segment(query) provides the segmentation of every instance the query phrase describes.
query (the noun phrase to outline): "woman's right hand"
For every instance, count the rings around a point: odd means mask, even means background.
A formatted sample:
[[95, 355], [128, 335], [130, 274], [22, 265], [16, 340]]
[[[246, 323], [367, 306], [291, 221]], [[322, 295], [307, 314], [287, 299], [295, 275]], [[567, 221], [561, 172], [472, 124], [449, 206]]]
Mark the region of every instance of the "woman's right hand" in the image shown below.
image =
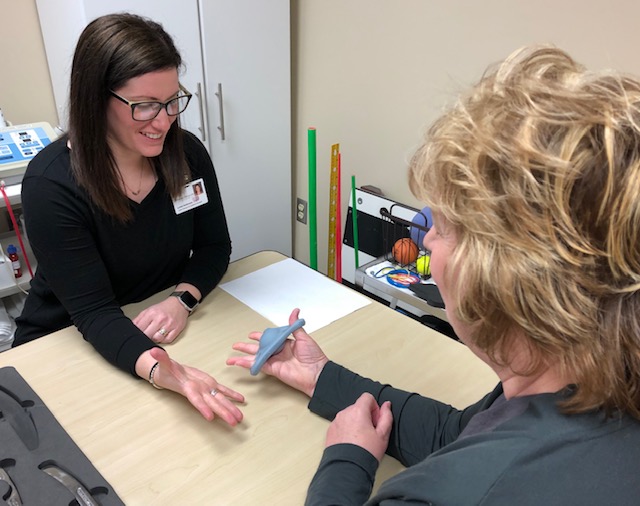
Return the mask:
[[[287, 339], [282, 350], [267, 360], [261, 370], [267, 374], [276, 377], [286, 384], [312, 397], [318, 378], [328, 359], [316, 342], [301, 328], [293, 332], [294, 339]], [[229, 357], [226, 361], [227, 365], [236, 365], [248, 369], [252, 366], [260, 345], [256, 343], [238, 342], [233, 345], [232, 349], [245, 353], [246, 355]], [[293, 309], [289, 319], [289, 324], [292, 325], [299, 317], [300, 309]], [[251, 340], [259, 341], [263, 332], [253, 332], [248, 335]]]
[[244, 396], [230, 388], [217, 382], [212, 376], [200, 370], [177, 362], [171, 359], [166, 351], [161, 348], [152, 348], [141, 355], [136, 364], [136, 371], [140, 377], [149, 377], [150, 364], [157, 363], [153, 378], [156, 385], [160, 388], [171, 390], [184, 396], [200, 413], [209, 422], [215, 418], [220, 418], [233, 427], [243, 420], [243, 414], [235, 404], [244, 402]]

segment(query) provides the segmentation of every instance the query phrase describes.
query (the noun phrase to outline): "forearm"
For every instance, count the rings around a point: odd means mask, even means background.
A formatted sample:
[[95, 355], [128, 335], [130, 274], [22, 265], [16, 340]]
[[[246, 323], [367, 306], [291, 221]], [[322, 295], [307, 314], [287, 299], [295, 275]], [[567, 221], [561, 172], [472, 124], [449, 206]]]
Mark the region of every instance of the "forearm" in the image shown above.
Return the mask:
[[205, 298], [218, 284], [228, 269], [230, 253], [230, 246], [227, 248], [222, 245], [215, 246], [211, 245], [209, 246], [195, 249], [175, 290], [188, 290], [199, 300]]
[[330, 361], [321, 373], [313, 396], [309, 404], [309, 409], [324, 418], [332, 420], [338, 412], [354, 403], [363, 392], [369, 392], [375, 397], [379, 405], [386, 401], [390, 401], [393, 415], [393, 424], [387, 453], [396, 458], [405, 465], [410, 466], [420, 461], [433, 452], [457, 438], [471, 416], [480, 408], [473, 406], [462, 411], [435, 400], [389, 386], [360, 376]]
[[330, 360], [324, 367], [318, 378], [314, 391], [308, 406], [310, 410], [328, 420], [332, 420], [338, 412], [354, 403], [363, 392], [368, 392], [377, 398], [384, 385], [362, 377]]
[[305, 506], [325, 506], [337, 504], [344, 506], [362, 506], [370, 496], [378, 466], [378, 462], [375, 457], [365, 450], [355, 445], [344, 444], [326, 447], [319, 466], [308, 489]]
[[133, 375], [145, 378], [145, 374], [139, 374], [137, 362], [143, 354], [157, 345], [135, 326], [131, 320], [123, 314], [118, 317], [112, 317], [108, 314], [99, 314], [93, 315], [88, 315], [86, 319], [74, 322], [83, 336], [104, 358], [117, 367]]

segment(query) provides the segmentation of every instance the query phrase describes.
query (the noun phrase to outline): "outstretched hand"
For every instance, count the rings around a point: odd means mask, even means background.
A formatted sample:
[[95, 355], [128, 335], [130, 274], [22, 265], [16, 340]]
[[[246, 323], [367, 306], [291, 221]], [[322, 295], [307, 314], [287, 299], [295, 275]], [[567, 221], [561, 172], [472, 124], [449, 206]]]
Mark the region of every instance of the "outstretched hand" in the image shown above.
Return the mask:
[[231, 401], [244, 402], [244, 397], [239, 393], [219, 383], [210, 375], [193, 367], [182, 365], [169, 357], [168, 353], [161, 348], [151, 348], [150, 355], [159, 362], [154, 374], [154, 381], [158, 386], [179, 393], [188, 399], [191, 404], [209, 421], [213, 420], [216, 416], [221, 418], [230, 425], [234, 426], [242, 420], [243, 416], [241, 410]]
[[387, 449], [393, 421], [390, 402], [388, 400], [379, 406], [373, 396], [369, 393], [363, 393], [354, 404], [344, 409], [338, 413], [328, 429], [326, 440], [327, 447], [337, 444], [348, 443], [362, 447], [369, 452], [380, 462]]
[[[294, 339], [287, 339], [282, 350], [270, 358], [264, 365], [261, 370], [265, 373], [276, 377], [286, 384], [312, 397], [318, 378], [328, 359], [316, 342], [302, 328], [293, 332]], [[233, 349], [245, 353], [246, 355], [229, 357], [226, 361], [227, 365], [236, 365], [248, 369], [252, 366], [259, 348], [259, 343], [238, 342], [232, 345]], [[300, 309], [294, 309], [288, 319], [291, 326], [299, 317]], [[259, 342], [263, 332], [253, 332], [249, 334], [249, 338]]]

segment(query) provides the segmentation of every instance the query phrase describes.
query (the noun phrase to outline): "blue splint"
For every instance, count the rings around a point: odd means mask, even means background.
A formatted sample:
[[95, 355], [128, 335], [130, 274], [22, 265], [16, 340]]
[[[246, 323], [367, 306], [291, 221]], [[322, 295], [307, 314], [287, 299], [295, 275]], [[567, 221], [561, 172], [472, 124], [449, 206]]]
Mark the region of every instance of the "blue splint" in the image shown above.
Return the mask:
[[255, 358], [254, 364], [250, 367], [250, 373], [255, 376], [270, 357], [281, 351], [288, 336], [306, 324], [304, 319], [299, 319], [289, 326], [274, 328], [267, 328], [263, 333], [259, 342], [259, 348]]

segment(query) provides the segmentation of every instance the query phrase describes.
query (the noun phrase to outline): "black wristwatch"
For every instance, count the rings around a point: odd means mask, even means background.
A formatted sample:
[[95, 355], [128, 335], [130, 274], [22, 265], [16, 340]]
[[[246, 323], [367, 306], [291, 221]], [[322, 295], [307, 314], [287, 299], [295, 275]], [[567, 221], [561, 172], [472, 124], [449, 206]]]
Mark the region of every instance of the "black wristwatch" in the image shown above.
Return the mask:
[[191, 314], [196, 308], [199, 304], [199, 301], [188, 291], [174, 291], [170, 295], [177, 297], [180, 302], [187, 311]]

